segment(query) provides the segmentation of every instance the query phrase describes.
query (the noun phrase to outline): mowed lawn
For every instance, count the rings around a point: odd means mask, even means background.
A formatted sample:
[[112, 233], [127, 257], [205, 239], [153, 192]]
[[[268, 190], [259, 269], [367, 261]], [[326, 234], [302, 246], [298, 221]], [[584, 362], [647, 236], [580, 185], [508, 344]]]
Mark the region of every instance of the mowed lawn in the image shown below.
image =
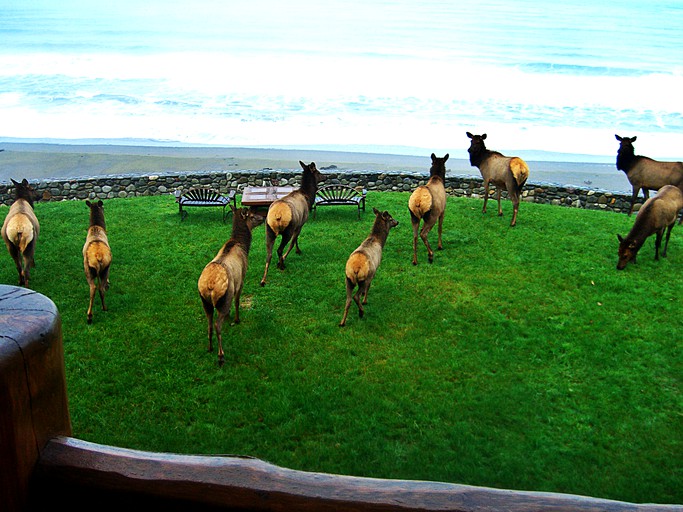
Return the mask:
[[[81, 255], [89, 214], [84, 202], [36, 203], [41, 229], [31, 287], [54, 300], [62, 316], [68, 390], [75, 438], [144, 450], [185, 453], [251, 455], [288, 468], [373, 477], [429, 480], [527, 490], [565, 492], [638, 502], [683, 503], [683, 355], [683, 226], [673, 229], [668, 258], [654, 262], [654, 238], [647, 240], [637, 263], [617, 272], [617, 232], [625, 236], [634, 220], [627, 215], [522, 203], [517, 227], [510, 229], [511, 203], [504, 202], [505, 217], [496, 216], [495, 200], [482, 215], [480, 199], [449, 198], [443, 232], [444, 248], [429, 265], [422, 242], [418, 247], [419, 266], [412, 266], [412, 233], [407, 206], [409, 194], [369, 192], [367, 210], [358, 222], [354, 208], [326, 207], [307, 223], [300, 238], [301, 256], [291, 252], [284, 272], [271, 265], [267, 286], [259, 287], [265, 260], [264, 226], [255, 229], [239, 325], [224, 325], [226, 361], [222, 368], [207, 350], [206, 322], [197, 291], [197, 276], [230, 236], [230, 222], [221, 224], [219, 209], [193, 208], [182, 223], [172, 196], [106, 200], [105, 213], [113, 257], [107, 313], [96, 303], [93, 325], [86, 325], [88, 294]], [[369, 293], [365, 317], [360, 320], [353, 304], [345, 328], [338, 327], [345, 301], [344, 268], [347, 257], [371, 231], [373, 206], [390, 212], [401, 224], [390, 233], [381, 265]], [[0, 283], [17, 284], [15, 266], [6, 252], [0, 263]], [[436, 227], [429, 237], [436, 248]]]

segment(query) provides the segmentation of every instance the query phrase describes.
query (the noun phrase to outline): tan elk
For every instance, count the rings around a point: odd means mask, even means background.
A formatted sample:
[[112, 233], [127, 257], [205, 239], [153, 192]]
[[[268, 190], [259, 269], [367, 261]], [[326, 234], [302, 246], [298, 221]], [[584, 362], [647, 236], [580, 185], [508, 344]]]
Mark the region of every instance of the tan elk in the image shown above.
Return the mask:
[[[678, 215], [683, 206], [683, 193], [677, 186], [667, 185], [659, 189], [656, 196], [649, 198], [638, 212], [633, 227], [625, 238], [617, 234], [619, 244], [617, 270], [623, 270], [631, 260], [635, 263], [637, 254], [647, 238], [653, 234], [656, 234], [655, 245], [655, 260], [659, 259], [660, 246], [666, 230], [666, 237], [664, 247], [661, 253], [662, 257], [666, 256], [670, 235]], [[679, 223], [683, 222], [683, 217]]]
[[[230, 314], [233, 298], [235, 305], [234, 324], [240, 324], [239, 314], [240, 300], [248, 265], [248, 254], [251, 246], [253, 229], [264, 222], [265, 217], [247, 208], [237, 210], [231, 206], [233, 213], [233, 221], [231, 237], [222, 247], [212, 261], [205, 266], [198, 280], [198, 290], [206, 316], [208, 324], [208, 351], [213, 352], [213, 333], [214, 327], [218, 344], [218, 363], [221, 367], [224, 363], [224, 352], [222, 342], [222, 325], [225, 319]], [[214, 311], [218, 314], [214, 324]]]
[[503, 216], [501, 204], [501, 193], [505, 189], [513, 205], [513, 214], [510, 226], [514, 227], [516, 225], [521, 193], [529, 175], [529, 168], [525, 161], [518, 157], [508, 157], [498, 152], [487, 149], [484, 142], [487, 137], [487, 134], [477, 135], [466, 132], [471, 141], [468, 151], [471, 165], [479, 168], [484, 184], [484, 203], [482, 212], [486, 213], [490, 184], [494, 185], [497, 191], [498, 215]]
[[34, 257], [36, 244], [40, 230], [40, 225], [33, 208], [34, 198], [34, 190], [25, 178], [21, 183], [12, 179], [15, 189], [15, 198], [4, 221], [1, 231], [1, 235], [16, 266], [19, 278], [19, 285], [29, 287], [30, 271], [35, 265]]
[[[372, 281], [381, 262], [383, 249], [387, 239], [390, 229], [399, 224], [387, 211], [381, 212], [375, 208], [373, 208], [376, 217], [370, 234], [348, 258], [345, 269], [346, 281], [346, 301], [343, 316], [339, 325], [344, 327], [352, 299], [356, 302], [359, 310], [359, 317], [362, 318], [364, 314], [364, 304], [367, 304], [367, 295]], [[353, 291], [357, 285], [358, 289], [354, 296]]]
[[[285, 268], [285, 260], [295, 245], [297, 254], [302, 253], [297, 242], [302, 228], [307, 220], [316, 195], [318, 183], [324, 179], [322, 174], [318, 171], [314, 161], [307, 165], [300, 161], [303, 172], [301, 186], [284, 197], [273, 202], [268, 209], [266, 220], [266, 249], [267, 253], [264, 273], [260, 285], [265, 285], [271, 259], [274, 242], [278, 236], [282, 236], [281, 242], [277, 250], [278, 260], [277, 267], [282, 270]], [[291, 243], [287, 251], [283, 256], [284, 248], [291, 239]]]
[[[418, 232], [428, 252], [428, 259], [429, 263], [433, 262], [434, 253], [428, 241], [428, 234], [438, 221], [438, 242], [437, 249], [441, 250], [443, 246], [442, 241], [442, 230], [446, 204], [445, 177], [446, 171], [445, 164], [449, 157], [447, 153], [442, 159], [431, 153], [432, 164], [430, 170], [430, 177], [426, 185], [417, 187], [410, 196], [408, 204], [413, 231], [413, 265], [417, 265], [417, 242]], [[419, 224], [423, 221], [421, 231]]]
[[112, 259], [112, 254], [108, 239], [104, 214], [103, 201], [91, 202], [86, 199], [86, 204], [90, 210], [90, 220], [85, 243], [82, 250], [85, 274], [89, 287], [89, 306], [87, 312], [87, 324], [92, 323], [94, 298], [97, 290], [100, 298], [102, 310], [107, 312], [107, 307], [105, 303], [105, 293], [109, 287], [109, 276]]
[[632, 186], [632, 193], [629, 216], [632, 214], [638, 194], [642, 188], [645, 200], [649, 199], [649, 190], [658, 190], [666, 185], [673, 185], [683, 189], [683, 162], [662, 162], [644, 156], [636, 155], [633, 143], [637, 140], [637, 136], [631, 137], [622, 137], [615, 134], [615, 138], [620, 142], [616, 162], [617, 169], [623, 171]]

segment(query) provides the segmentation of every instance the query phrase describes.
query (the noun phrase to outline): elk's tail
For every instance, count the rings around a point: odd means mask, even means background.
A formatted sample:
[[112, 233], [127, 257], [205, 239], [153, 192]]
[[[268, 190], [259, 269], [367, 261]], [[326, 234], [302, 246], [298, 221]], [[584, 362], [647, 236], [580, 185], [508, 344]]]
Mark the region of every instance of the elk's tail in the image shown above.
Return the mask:
[[286, 203], [280, 202], [274, 202], [268, 210], [266, 222], [276, 235], [277, 235], [283, 232], [292, 221], [292, 213], [290, 207]]
[[360, 252], [353, 252], [347, 261], [345, 271], [346, 276], [354, 286], [367, 279], [370, 271], [370, 266], [369, 261], [366, 255]]
[[218, 263], [214, 262], [210, 262], [203, 270], [198, 282], [198, 290], [202, 298], [208, 302], [216, 306], [222, 298], [226, 295], [228, 288], [228, 274], [224, 267]]
[[431, 210], [432, 206], [432, 196], [429, 190], [426, 186], [420, 186], [412, 193], [409, 199], [409, 209], [417, 219], [423, 218], [425, 214]]
[[25, 252], [27, 246], [31, 243], [34, 238], [34, 230], [29, 220], [24, 215], [16, 215], [11, 218], [7, 225], [7, 229], [6, 236], [21, 253]]
[[112, 258], [109, 246], [101, 242], [92, 242], [89, 246], [86, 252], [87, 263], [90, 269], [94, 269], [99, 276], [102, 270], [108, 267], [111, 263]]
[[523, 187], [527, 180], [529, 175], [529, 170], [528, 166], [524, 160], [518, 157], [514, 157], [510, 162], [510, 169], [519, 187]]

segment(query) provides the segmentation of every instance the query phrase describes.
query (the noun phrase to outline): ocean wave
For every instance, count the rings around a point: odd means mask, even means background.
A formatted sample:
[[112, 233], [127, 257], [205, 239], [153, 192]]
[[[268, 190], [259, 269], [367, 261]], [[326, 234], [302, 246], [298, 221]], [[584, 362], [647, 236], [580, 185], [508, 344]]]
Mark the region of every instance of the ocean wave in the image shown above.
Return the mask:
[[593, 66], [573, 64], [566, 64], [550, 62], [530, 62], [516, 66], [523, 71], [535, 74], [555, 74], [579, 76], [590, 76], [599, 77], [603, 76], [612, 77], [639, 77], [653, 73], [647, 70], [623, 67], [616, 67], [604, 65], [599, 65]]

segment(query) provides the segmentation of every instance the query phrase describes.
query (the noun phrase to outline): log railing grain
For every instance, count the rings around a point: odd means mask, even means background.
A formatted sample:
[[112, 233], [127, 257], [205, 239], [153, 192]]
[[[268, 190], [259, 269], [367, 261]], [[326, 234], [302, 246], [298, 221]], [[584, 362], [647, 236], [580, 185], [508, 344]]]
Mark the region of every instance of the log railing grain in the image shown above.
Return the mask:
[[113, 510], [128, 512], [140, 510], [189, 511], [247, 510], [254, 511], [463, 511], [528, 511], [683, 512], [683, 505], [636, 504], [563, 494], [514, 491], [432, 482], [374, 479], [306, 472], [286, 469], [249, 457], [183, 455], [145, 452], [89, 443], [72, 437], [66, 394], [60, 317], [54, 304], [44, 296], [22, 288], [0, 285], [0, 509], [4, 512], [28, 512], [65, 509], [70, 512]]

